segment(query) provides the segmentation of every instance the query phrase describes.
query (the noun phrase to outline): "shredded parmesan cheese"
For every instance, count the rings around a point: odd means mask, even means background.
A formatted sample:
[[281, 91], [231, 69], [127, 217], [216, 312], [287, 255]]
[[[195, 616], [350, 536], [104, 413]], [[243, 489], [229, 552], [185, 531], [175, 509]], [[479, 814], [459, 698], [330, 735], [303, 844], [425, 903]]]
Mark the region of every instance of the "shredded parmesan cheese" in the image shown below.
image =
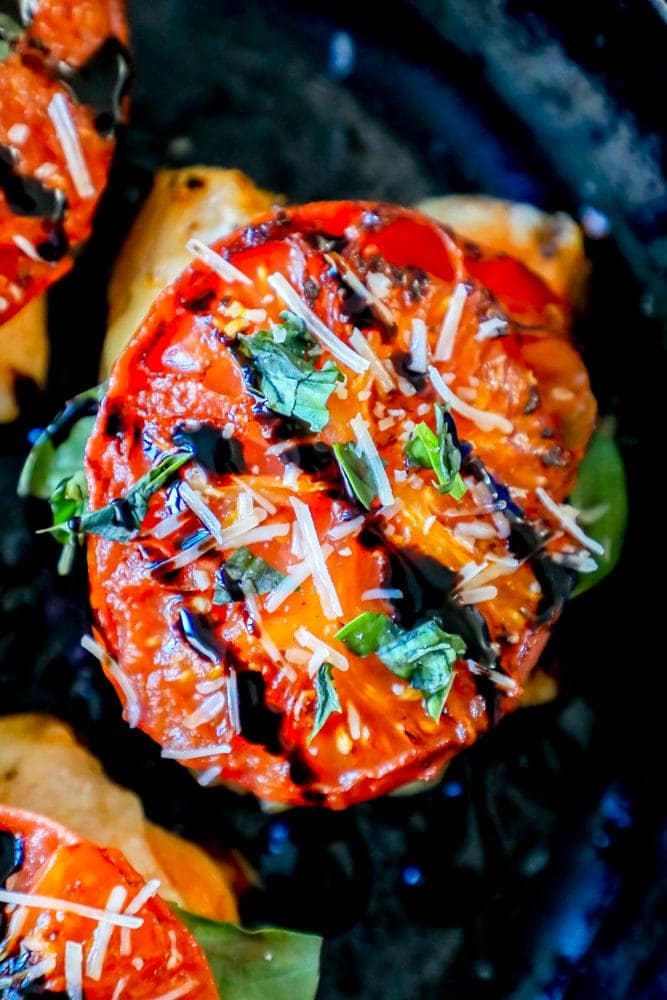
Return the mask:
[[474, 339], [478, 341], [483, 341], [487, 339], [494, 338], [501, 335], [501, 333], [508, 325], [506, 320], [499, 316], [494, 316], [484, 321], [480, 324], [476, 333]]
[[17, 247], [29, 258], [40, 263], [44, 263], [44, 259], [39, 254], [34, 244], [27, 238], [19, 234], [12, 236], [12, 240]]
[[392, 588], [372, 588], [363, 592], [361, 596], [362, 601], [379, 600], [398, 600], [403, 598], [404, 594], [400, 589]]
[[165, 749], [161, 750], [161, 756], [166, 759], [171, 759], [181, 761], [185, 761], [218, 756], [220, 754], [230, 754], [232, 749], [230, 745], [225, 743], [213, 745], [205, 746], [187, 750]]
[[[298, 589], [313, 572], [311, 559], [304, 559], [304, 561], [288, 569], [286, 576], [275, 589], [268, 594], [263, 605], [268, 613], [274, 612], [292, 593]], [[326, 543], [321, 549], [323, 558], [325, 562], [333, 552], [333, 548]]]
[[144, 923], [142, 918], [120, 914], [106, 909], [101, 909], [54, 897], [30, 893], [10, 891], [0, 888], [0, 902], [11, 906], [24, 907], [62, 913], [68, 913], [100, 923], [107, 923], [112, 926], [138, 928]]
[[224, 695], [220, 690], [207, 698], [183, 720], [183, 725], [189, 729], [195, 729], [211, 721], [220, 715], [225, 708], [226, 700]]
[[477, 409], [455, 395], [447, 385], [442, 376], [435, 367], [429, 366], [429, 374], [433, 387], [438, 395], [450, 406], [453, 411], [475, 423], [481, 430], [488, 431], [496, 429], [505, 434], [510, 434], [513, 430], [513, 424], [502, 415]]
[[56, 93], [48, 105], [48, 113], [54, 127], [58, 141], [62, 149], [70, 176], [75, 189], [80, 198], [85, 199], [93, 197], [95, 192], [81, 146], [77, 129], [71, 114], [67, 99], [63, 93]]
[[372, 373], [384, 392], [388, 394], [396, 389], [396, 383], [379, 358], [372, 349], [368, 342], [361, 331], [355, 327], [350, 338], [350, 343], [358, 353], [369, 361]]
[[443, 321], [434, 353], [434, 360], [439, 361], [447, 361], [451, 358], [454, 344], [468, 292], [465, 284], [459, 283], [454, 290], [449, 302]]
[[228, 676], [227, 685], [228, 707], [230, 725], [235, 733], [241, 733], [240, 707], [238, 689], [238, 682], [236, 670], [230, 666]]
[[73, 941], [65, 942], [64, 961], [65, 983], [67, 993], [70, 1000], [83, 1000], [83, 947], [81, 943]]
[[186, 248], [194, 257], [198, 258], [227, 282], [238, 282], [249, 285], [253, 284], [251, 279], [235, 266], [197, 239], [193, 238], [186, 243]]
[[82, 647], [99, 661], [105, 669], [117, 682], [125, 698], [125, 707], [127, 715], [127, 722], [130, 728], [136, 728], [141, 718], [141, 703], [133, 685], [128, 677], [98, 642], [92, 636], [84, 635], [80, 641]]
[[349, 422], [357, 440], [358, 445], [368, 464], [376, 486], [381, 506], [391, 506], [394, 502], [394, 497], [384, 465], [369, 431], [368, 425], [361, 415], [358, 414]]
[[166, 993], [161, 994], [152, 1000], [179, 1000], [191, 993], [198, 984], [195, 980], [189, 978], [186, 982]]
[[331, 647], [303, 626], [297, 629], [295, 633], [295, 638], [302, 647], [313, 652], [320, 650], [324, 651], [324, 659], [330, 662], [335, 667], [340, 670], [345, 671], [349, 670], [349, 664], [347, 658], [341, 653]]
[[590, 537], [580, 528], [575, 519], [564, 506], [557, 503], [541, 486], [536, 489], [537, 498], [559, 523], [568, 534], [590, 551], [600, 556], [605, 554], [604, 546]]
[[459, 592], [458, 599], [461, 604], [468, 605], [472, 605], [495, 599], [498, 593], [497, 588], [492, 585], [488, 586], [464, 589]]
[[[108, 947], [114, 927], [109, 922], [99, 923], [93, 934], [92, 944], [86, 959], [86, 975], [97, 982], [101, 977]], [[127, 889], [122, 886], [116, 886], [111, 891], [105, 909], [107, 913], [119, 913], [124, 905], [127, 895]]]
[[312, 567], [313, 582], [325, 615], [330, 621], [342, 617], [342, 607], [332, 579], [327, 567], [310, 510], [306, 504], [294, 497], [290, 497], [290, 503], [295, 513], [307, 559]]
[[213, 512], [206, 504], [198, 493], [186, 482], [182, 481], [179, 485], [178, 490], [180, 496], [185, 503], [201, 522], [213, 537], [219, 545], [223, 546], [223, 534], [221, 525], [217, 517]]
[[337, 337], [301, 299], [297, 292], [282, 274], [275, 273], [267, 277], [268, 283], [287, 306], [289, 310], [303, 320], [310, 331], [316, 338], [331, 354], [352, 371], [362, 375], [369, 367], [368, 359], [363, 358]]
[[428, 367], [428, 338], [426, 325], [422, 319], [418, 318], [413, 318], [411, 325], [410, 354], [410, 370], [417, 373], [425, 374]]
[[363, 526], [365, 519], [364, 515], [360, 515], [355, 518], [335, 526], [328, 530], [327, 535], [333, 540], [340, 540], [349, 536], [358, 534]]

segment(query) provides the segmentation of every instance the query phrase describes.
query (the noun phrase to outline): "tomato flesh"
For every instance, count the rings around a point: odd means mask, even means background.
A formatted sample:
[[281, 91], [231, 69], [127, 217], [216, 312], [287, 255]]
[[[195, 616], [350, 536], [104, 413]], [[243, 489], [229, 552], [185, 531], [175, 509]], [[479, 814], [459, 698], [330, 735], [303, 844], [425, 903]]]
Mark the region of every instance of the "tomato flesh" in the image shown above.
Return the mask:
[[[90, 234], [94, 212], [106, 184], [115, 142], [112, 126], [124, 116], [126, 100], [115, 91], [122, 90], [129, 67], [125, 48], [127, 33], [122, 0], [40, 0], [31, 16], [28, 3], [16, 6], [25, 9], [26, 24], [17, 19], [18, 36], [0, 57], [0, 291], [0, 323], [6, 320], [71, 268], [75, 254]], [[70, 112], [87, 180], [77, 182], [49, 111], [56, 96]], [[111, 108], [119, 95], [120, 107]]]
[[[66, 991], [65, 956], [67, 942], [74, 942], [83, 945], [83, 991], [87, 1000], [107, 1000], [111, 995], [146, 1000], [181, 988], [179, 996], [217, 1000], [219, 995], [204, 955], [196, 941], [163, 900], [154, 894], [137, 910], [142, 925], [130, 931], [129, 948], [123, 945], [121, 928], [113, 927], [99, 976], [88, 964], [98, 922], [88, 916], [38, 906], [7, 907], [4, 940], [0, 941], [0, 982], [3, 978], [2, 961], [5, 956], [28, 952], [28, 966], [48, 961], [51, 968], [43, 980], [44, 989], [56, 992]], [[120, 887], [124, 892], [124, 909], [146, 884], [117, 850], [100, 848], [44, 817], [0, 805], [0, 830], [21, 839], [23, 857], [21, 868], [9, 878], [7, 887], [10, 891], [49, 898], [102, 910], [106, 908], [112, 891]], [[121, 981], [124, 987], [115, 992]]]
[[[569, 308], [521, 264], [506, 257], [475, 253], [448, 230], [417, 212], [384, 204], [339, 202], [283, 209], [229, 236], [213, 248], [250, 280], [227, 282], [203, 262], [194, 263], [160, 298], [116, 365], [87, 450], [87, 473], [92, 510], [120, 497], [148, 470], [157, 453], [174, 449], [174, 434], [182, 427], [213, 429], [223, 442], [233, 437], [243, 450], [243, 470], [218, 472], [189, 462], [177, 475], [198, 491], [225, 531], [235, 524], [240, 497], [248, 487], [271, 506], [262, 524], [283, 526], [285, 533], [248, 546], [274, 568], [288, 573], [303, 559], [294, 530], [294, 498], [308, 505], [320, 545], [332, 545], [326, 564], [343, 612], [328, 618], [311, 574], [276, 610], [266, 611], [265, 597], [213, 604], [215, 574], [233, 550], [215, 546], [182, 568], [163, 574], [154, 566], [181, 553], [184, 540], [202, 527], [197, 515], [167, 489], [152, 497], [140, 535], [126, 544], [91, 536], [88, 546], [92, 604], [101, 640], [134, 692], [136, 722], [166, 750], [206, 777], [250, 790], [263, 799], [294, 804], [322, 803], [337, 809], [438, 774], [446, 762], [486, 730], [493, 718], [518, 705], [522, 683], [533, 668], [562, 602], [548, 607], [537, 551], [517, 556], [516, 537], [475, 476], [480, 467], [505, 488], [523, 523], [550, 531], [539, 548], [553, 555], [570, 551], [572, 541], [550, 521], [535, 491], [542, 486], [557, 503], [568, 497], [593, 424], [596, 409], [582, 361], [569, 341]], [[310, 310], [345, 344], [358, 326], [377, 360], [390, 363], [391, 390], [372, 371], [357, 375], [338, 362], [346, 383], [328, 399], [329, 421], [317, 435], [267, 411], [247, 384], [247, 363], [239, 356], [237, 338], [280, 323], [284, 305], [268, 279], [278, 273], [288, 280]], [[375, 655], [357, 657], [335, 638], [337, 631], [364, 610], [385, 613], [407, 628], [444, 604], [482, 638], [471, 638], [439, 720], [429, 717], [421, 693], [392, 673]], [[437, 490], [432, 469], [410, 466], [404, 448], [417, 423], [433, 426], [437, 394], [428, 376], [416, 376], [406, 368], [415, 321], [424, 322], [434, 352], [456, 286], [463, 283], [467, 291], [450, 358], [434, 366], [467, 405], [511, 423], [511, 432], [458, 412], [454, 416], [470, 487], [461, 501]], [[365, 513], [344, 488], [335, 461], [308, 472], [304, 448], [354, 441], [350, 422], [361, 414], [389, 475], [395, 505]], [[312, 653], [302, 628], [347, 660], [349, 668], [332, 670], [340, 706], [312, 739], [317, 696]], [[511, 558], [513, 570], [493, 579], [495, 594], [467, 608], [452, 582], [471, 563], [490, 565]], [[356, 296], [344, 277], [350, 271], [381, 292], [385, 310]], [[182, 633], [183, 610], [195, 620], [213, 645], [202, 652]], [[503, 336], [476, 337], [481, 321], [504, 316]], [[336, 528], [363, 513], [365, 529], [336, 541]], [[478, 654], [492, 659], [499, 689], [479, 677]], [[232, 681], [240, 683], [240, 732], [234, 722]], [[178, 528], [164, 534], [158, 526], [178, 509]], [[405, 591], [402, 600], [384, 596], [399, 580]], [[127, 704], [116, 670], [106, 671]], [[325, 348], [319, 361], [333, 360]]]

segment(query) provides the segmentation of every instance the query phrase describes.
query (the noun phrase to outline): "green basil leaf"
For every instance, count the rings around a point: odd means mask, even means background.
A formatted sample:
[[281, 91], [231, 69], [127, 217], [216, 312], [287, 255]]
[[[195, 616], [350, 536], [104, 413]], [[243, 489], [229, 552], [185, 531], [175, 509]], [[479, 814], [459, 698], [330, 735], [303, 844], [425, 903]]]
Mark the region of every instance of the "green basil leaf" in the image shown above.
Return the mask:
[[322, 940], [316, 936], [272, 928], [254, 931], [245, 930], [233, 924], [215, 921], [194, 915], [174, 906], [174, 911], [196, 939], [203, 950], [213, 973], [220, 996], [227, 1000], [315, 1000], [319, 979], [319, 962]]
[[219, 605], [226, 605], [242, 598], [233, 596], [235, 592], [260, 594], [265, 594], [276, 588], [285, 577], [284, 573], [268, 564], [263, 558], [256, 556], [246, 547], [241, 547], [234, 552], [217, 573], [213, 603]]
[[85, 447], [93, 426], [98, 406], [103, 397], [106, 387], [103, 383], [74, 397], [45, 429], [34, 444], [23, 466], [17, 489], [19, 496], [31, 496], [48, 500], [60, 482], [83, 470]]
[[302, 420], [315, 432], [322, 430], [329, 421], [329, 412], [326, 404], [336, 385], [343, 377], [338, 368], [329, 360], [319, 370], [306, 356], [307, 350], [314, 345], [306, 332], [304, 323], [289, 314], [282, 313], [287, 317], [285, 322], [269, 331], [262, 330], [253, 335], [240, 337], [237, 342], [239, 351], [250, 359], [258, 381], [257, 390], [264, 396], [267, 406], [274, 412]]
[[364, 657], [376, 652], [384, 644], [388, 643], [397, 633], [397, 628], [385, 614], [372, 612], [363, 612], [337, 632], [336, 638], [344, 643], [354, 654]]
[[146, 515], [150, 497], [164, 485], [181, 466], [192, 459], [192, 452], [188, 450], [164, 454], [153, 467], [132, 486], [124, 497], [117, 499], [97, 510], [84, 514], [78, 526], [78, 532], [98, 535], [115, 541], [127, 541], [136, 536]]
[[447, 426], [442, 406], [435, 406], [436, 428], [435, 432], [424, 422], [420, 422], [414, 429], [405, 447], [405, 451], [412, 464], [425, 468], [431, 468], [435, 473], [440, 493], [451, 493], [456, 500], [460, 500], [466, 492], [466, 487], [460, 475], [461, 455]]
[[337, 443], [333, 444], [333, 450], [341, 472], [354, 495], [364, 508], [369, 509], [377, 495], [377, 488], [374, 477], [364, 458], [358, 455], [353, 443]]
[[409, 631], [396, 626], [385, 614], [366, 612], [356, 618], [337, 633], [337, 638], [345, 643], [349, 649], [361, 656], [375, 652], [383, 664], [395, 674], [408, 682], [410, 686], [424, 694], [425, 709], [432, 718], [439, 719], [454, 680], [454, 664], [466, 651], [465, 643], [460, 636], [445, 632], [434, 618], [419, 624]]
[[48, 529], [63, 547], [58, 563], [58, 571], [60, 575], [67, 575], [71, 570], [77, 547], [77, 535], [68, 527], [68, 522], [73, 519], [79, 519], [84, 513], [87, 500], [87, 486], [84, 470], [79, 470], [59, 483], [49, 498], [53, 520], [53, 528]]
[[[578, 596], [596, 585], [612, 571], [620, 556], [628, 518], [628, 503], [626, 477], [622, 457], [614, 439], [614, 427], [612, 419], [603, 420], [592, 438], [585, 456], [579, 468], [576, 485], [570, 497], [570, 502], [582, 512], [584, 530], [605, 548], [604, 556], [594, 556], [599, 568], [592, 573], [582, 574], [571, 595]], [[597, 516], [588, 523], [586, 519], [587, 512]]]
[[331, 714], [342, 711], [332, 676], [333, 666], [325, 662], [319, 669], [316, 681], [316, 705], [313, 726], [308, 742], [311, 742], [323, 726]]

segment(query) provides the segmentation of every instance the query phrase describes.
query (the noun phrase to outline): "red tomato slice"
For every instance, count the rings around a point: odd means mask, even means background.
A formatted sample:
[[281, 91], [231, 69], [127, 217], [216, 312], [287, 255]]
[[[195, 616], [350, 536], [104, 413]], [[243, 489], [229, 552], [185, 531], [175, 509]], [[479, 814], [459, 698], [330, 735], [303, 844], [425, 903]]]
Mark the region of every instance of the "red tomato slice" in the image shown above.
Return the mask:
[[[134, 909], [131, 904], [146, 885], [117, 850], [100, 848], [44, 817], [0, 805], [0, 831], [20, 839], [23, 857], [20, 869], [8, 879], [7, 890], [31, 897], [43, 897], [43, 903], [23, 905], [0, 902], [0, 921], [4, 909], [5, 935], [0, 947], [0, 981], [13, 974], [11, 958], [28, 952], [28, 968], [38, 964], [47, 971], [39, 980], [45, 989], [59, 993], [68, 987], [64, 961], [68, 944], [82, 945], [83, 992], [87, 1000], [107, 1000], [111, 997], [141, 1000], [163, 996], [216, 1000], [219, 996], [207, 962], [200, 947], [164, 901], [154, 894]], [[116, 899], [116, 913], [129, 908], [142, 923], [128, 933], [113, 925], [105, 947], [99, 942], [107, 925], [87, 913], [73, 911], [83, 906], [98, 912], [107, 909], [113, 892]], [[19, 985], [24, 970], [16, 973]], [[62, 910], [57, 909], [57, 901], [62, 901]], [[96, 963], [95, 952], [102, 953]]]
[[[384, 204], [337, 202], [281, 210], [231, 235], [213, 248], [224, 260], [195, 263], [160, 297], [115, 368], [86, 454], [91, 509], [125, 496], [160, 454], [174, 449], [186, 430], [208, 441], [208, 459], [198, 454], [152, 497], [139, 536], [124, 542], [90, 536], [91, 598], [100, 636], [116, 666], [104, 666], [126, 705], [127, 717], [159, 742], [166, 754], [203, 773], [203, 782], [221, 780], [276, 802], [323, 803], [335, 809], [438, 774], [449, 759], [517, 703], [568, 588], [568, 574], [553, 556], [567, 561], [577, 546], [539, 500], [538, 487], [562, 503], [571, 488], [593, 424], [595, 405], [580, 357], [567, 342], [567, 305], [555, 299], [536, 276], [509, 259], [474, 254], [448, 230], [416, 212]], [[240, 352], [243, 337], [282, 323], [285, 307], [306, 315], [323, 346], [312, 363], [319, 368], [333, 361], [346, 377], [329, 398], [326, 425], [316, 434], [261, 402], [256, 370]], [[404, 630], [438, 619], [446, 633], [464, 636], [467, 651], [455, 664], [455, 676], [441, 715], [425, 711], [424, 683], [404, 664], [403, 677], [386, 666], [377, 654], [358, 656], [336, 638], [338, 630], [365, 610], [390, 616]], [[434, 406], [450, 385], [468, 489], [463, 497], [439, 492], [432, 468], [412, 465], [406, 456], [406, 445], [421, 422], [435, 430]], [[236, 594], [219, 604], [222, 569], [240, 543], [239, 526], [256, 524], [245, 543], [253, 556], [300, 581], [279, 604], [276, 595]], [[388, 477], [368, 512], [345, 488], [333, 451], [333, 445], [355, 442], [355, 430], [365, 425]], [[414, 340], [426, 328], [436, 379], [409, 371]], [[330, 712], [313, 737], [320, 678], [320, 711], [327, 663], [341, 709]], [[294, 529], [297, 515], [308, 519], [317, 541], [304, 541], [304, 528]], [[439, 361], [437, 347], [445, 326], [452, 356]], [[561, 372], [549, 368], [550, 350], [563, 360]], [[344, 353], [352, 344], [371, 360]], [[452, 320], [453, 301], [462, 306], [459, 320]], [[492, 291], [476, 275], [485, 269]]]
[[42, 0], [37, 4], [16, 4], [16, 18], [11, 18], [12, 38], [0, 52], [0, 293], [0, 323], [6, 321], [25, 304], [70, 269], [76, 252], [90, 235], [94, 212], [106, 184], [115, 143], [113, 126], [125, 116], [126, 100], [123, 96], [130, 68], [123, 0]]

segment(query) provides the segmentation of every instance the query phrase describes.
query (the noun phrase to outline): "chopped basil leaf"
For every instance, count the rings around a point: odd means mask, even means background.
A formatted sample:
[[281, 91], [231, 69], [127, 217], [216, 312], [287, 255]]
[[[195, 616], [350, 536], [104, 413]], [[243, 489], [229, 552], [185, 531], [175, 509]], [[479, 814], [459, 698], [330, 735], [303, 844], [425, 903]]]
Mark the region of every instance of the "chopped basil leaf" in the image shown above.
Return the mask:
[[268, 564], [262, 557], [256, 556], [246, 547], [241, 547], [234, 552], [217, 573], [213, 603], [217, 605], [224, 605], [242, 599], [246, 593], [265, 594], [276, 588], [285, 577], [285, 574]]
[[[625, 470], [620, 452], [613, 438], [614, 431], [613, 422], [607, 419], [603, 421], [591, 440], [586, 454], [579, 468], [575, 487], [570, 497], [571, 503], [583, 513], [582, 524], [587, 534], [604, 546], [604, 556], [594, 556], [598, 566], [596, 571], [581, 575], [571, 596], [578, 596], [599, 583], [612, 571], [620, 556], [628, 517], [628, 502]], [[587, 522], [586, 517], [587, 512], [599, 515]]]
[[355, 654], [364, 657], [378, 650], [381, 646], [390, 642], [398, 633], [398, 628], [385, 614], [372, 612], [363, 612], [337, 632], [336, 638], [344, 643]]
[[106, 387], [104, 384], [86, 391], [73, 398], [38, 437], [23, 466], [17, 489], [19, 496], [31, 496], [48, 500], [58, 485], [65, 479], [83, 470], [85, 448], [95, 420], [95, 416]]
[[323, 663], [319, 670], [316, 681], [316, 705], [313, 726], [309, 739], [309, 743], [317, 735], [331, 714], [342, 711], [332, 676], [333, 666], [328, 663]]
[[78, 533], [96, 534], [111, 540], [128, 541], [136, 535], [146, 515], [150, 497], [162, 487], [182, 465], [193, 458], [190, 450], [164, 454], [153, 467], [132, 486], [124, 497], [117, 499], [97, 510], [84, 514], [77, 527]]
[[375, 652], [383, 664], [395, 674], [405, 680], [415, 689], [423, 693], [426, 712], [434, 719], [439, 719], [454, 680], [454, 662], [465, 654], [466, 647], [462, 637], [444, 632], [434, 618], [419, 624], [410, 630], [401, 629], [384, 614], [367, 612], [360, 615], [338, 632], [336, 637], [357, 655], [366, 656]]
[[354, 443], [337, 443], [333, 445], [333, 450], [341, 472], [350, 489], [361, 505], [367, 509], [371, 507], [373, 501], [377, 495], [377, 487], [372, 473], [363, 456], [358, 455]]
[[63, 547], [58, 563], [58, 571], [60, 575], [67, 575], [71, 570], [77, 547], [77, 536], [67, 527], [69, 520], [81, 518], [85, 510], [87, 499], [87, 486], [84, 471], [79, 470], [59, 483], [49, 498], [53, 520], [53, 528], [49, 529], [55, 538]]
[[302, 321], [288, 313], [283, 313], [284, 323], [269, 330], [262, 330], [253, 335], [240, 337], [237, 342], [240, 352], [250, 359], [258, 381], [257, 387], [270, 409], [277, 413], [303, 420], [315, 432], [322, 430], [329, 422], [329, 412], [326, 404], [338, 381], [342, 380], [342, 374], [332, 362], [328, 361], [319, 369], [306, 357], [308, 350], [314, 345]]
[[435, 405], [436, 429], [435, 433], [425, 422], [420, 422], [414, 429], [405, 447], [406, 453], [413, 465], [432, 469], [435, 473], [439, 491], [443, 493], [450, 493], [456, 500], [460, 500], [466, 492], [466, 487], [460, 475], [461, 455], [447, 426], [442, 406]]
[[193, 935], [203, 950], [214, 977], [220, 996], [230, 1000], [315, 1000], [319, 979], [319, 960], [322, 941], [316, 936], [272, 928], [253, 931], [247, 931], [231, 923], [219, 922], [192, 914], [173, 906], [174, 911]]

